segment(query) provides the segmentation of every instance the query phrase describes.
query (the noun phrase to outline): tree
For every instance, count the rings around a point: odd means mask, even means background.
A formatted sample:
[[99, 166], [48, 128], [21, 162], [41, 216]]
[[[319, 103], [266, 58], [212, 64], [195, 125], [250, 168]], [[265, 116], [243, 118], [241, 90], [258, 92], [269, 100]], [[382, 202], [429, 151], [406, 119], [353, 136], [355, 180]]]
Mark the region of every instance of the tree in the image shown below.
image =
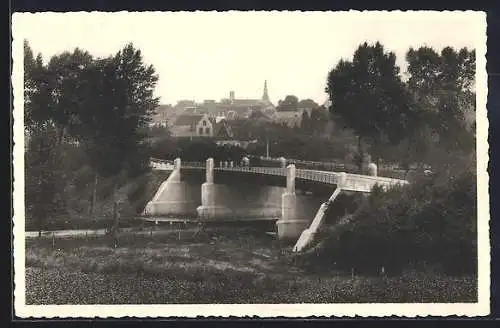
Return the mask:
[[84, 107], [86, 111], [81, 113], [78, 134], [82, 140], [89, 155], [91, 165], [96, 173], [96, 177], [109, 177], [117, 175], [122, 172], [132, 176], [139, 174], [148, 167], [148, 150], [149, 146], [145, 141], [146, 135], [143, 131], [158, 104], [158, 99], [152, 95], [158, 78], [152, 66], [147, 66], [143, 63], [141, 52], [129, 44], [120, 51], [113, 57], [98, 59], [87, 69], [83, 78], [86, 82], [84, 89]]
[[298, 108], [309, 109], [313, 109], [319, 107], [319, 106], [314, 100], [310, 99], [302, 99], [304, 100], [300, 100], [298, 104]]
[[[148, 145], [144, 131], [150, 118], [158, 104], [158, 99], [152, 95], [158, 78], [153, 67], [143, 64], [141, 53], [130, 44], [126, 46], [113, 57], [94, 59], [88, 52], [77, 49], [54, 56], [50, 60], [48, 65], [44, 65], [40, 54], [35, 61], [33, 54], [26, 41], [25, 46], [25, 80], [26, 124], [30, 133], [37, 136], [37, 141], [45, 134], [48, 139], [43, 142], [44, 150], [48, 144], [53, 160], [42, 162], [57, 165], [61, 156], [61, 145], [68, 138], [81, 144], [89, 159], [89, 163], [95, 173], [94, 194], [99, 176], [106, 178], [116, 176], [124, 172], [132, 177], [148, 169]], [[34, 144], [29, 151], [35, 151]], [[41, 185], [33, 182], [32, 186]], [[36, 175], [31, 175], [34, 180]]]
[[[475, 95], [473, 89], [475, 80], [475, 51], [464, 48], [457, 51], [450, 47], [444, 47], [440, 53], [429, 47], [421, 47], [417, 49], [410, 48], [406, 55], [409, 76], [408, 87], [421, 109], [423, 118], [419, 121], [419, 130], [429, 130], [434, 137], [427, 136], [427, 140], [419, 140], [419, 144], [426, 144], [426, 152], [441, 152], [441, 156], [433, 156], [429, 153], [423, 155], [426, 161], [439, 159], [438, 165], [457, 162], [456, 156], [462, 156], [473, 152], [474, 141]], [[422, 134], [416, 138], [423, 138]]]
[[407, 70], [409, 75], [408, 86], [417, 98], [428, 106], [435, 106], [439, 97], [447, 93], [453, 92], [465, 94], [472, 97], [471, 88], [473, 87], [475, 78], [475, 51], [462, 48], [458, 52], [450, 47], [444, 47], [440, 54], [430, 47], [421, 47], [417, 50], [410, 48], [406, 55], [408, 66]]
[[[399, 75], [399, 69], [395, 64], [396, 57], [394, 53], [385, 51], [383, 46], [378, 42], [374, 45], [368, 45], [365, 41], [355, 52], [352, 61], [341, 60], [334, 69], [329, 72], [326, 91], [331, 101], [330, 111], [341, 116], [348, 126], [352, 128], [358, 136], [359, 159], [363, 159], [363, 139], [369, 142], [375, 150], [380, 144], [398, 144], [412, 128], [412, 124], [415, 113], [415, 109], [410, 100], [409, 94]], [[361, 161], [357, 162], [361, 171]]]
[[293, 95], [287, 95], [284, 100], [281, 100], [278, 102], [277, 111], [297, 111], [299, 107], [298, 106], [299, 102], [297, 97]]
[[61, 158], [55, 125], [51, 113], [53, 103], [49, 84], [50, 78], [49, 72], [43, 63], [41, 53], [35, 58], [27, 40], [24, 45], [24, 90], [25, 124], [28, 141], [25, 151], [26, 165], [25, 193], [27, 217], [33, 220], [40, 236], [51, 215], [63, 208], [64, 196], [64, 187], [62, 183]]
[[75, 126], [79, 124], [79, 117], [82, 111], [88, 110], [82, 106], [84, 100], [82, 91], [84, 80], [82, 79], [85, 74], [86, 70], [93, 62], [92, 56], [87, 52], [77, 48], [72, 52], [64, 52], [51, 58], [47, 66], [51, 97], [50, 116], [58, 133], [57, 142], [60, 146], [66, 136], [70, 136]]
[[318, 107], [316, 107], [312, 109], [310, 117], [310, 128], [311, 132], [315, 135], [323, 134], [325, 130], [329, 120], [328, 110], [327, 112], [324, 108]]
[[35, 60], [33, 52], [26, 39], [24, 42], [24, 100], [25, 122], [25, 128], [29, 134], [33, 133], [44, 126], [51, 123], [50, 106], [51, 108], [51, 92], [49, 84], [49, 75], [47, 69], [44, 65], [42, 56], [39, 52]]
[[300, 129], [304, 132], [309, 133], [311, 130], [311, 119], [307, 110], [303, 110], [300, 125]]

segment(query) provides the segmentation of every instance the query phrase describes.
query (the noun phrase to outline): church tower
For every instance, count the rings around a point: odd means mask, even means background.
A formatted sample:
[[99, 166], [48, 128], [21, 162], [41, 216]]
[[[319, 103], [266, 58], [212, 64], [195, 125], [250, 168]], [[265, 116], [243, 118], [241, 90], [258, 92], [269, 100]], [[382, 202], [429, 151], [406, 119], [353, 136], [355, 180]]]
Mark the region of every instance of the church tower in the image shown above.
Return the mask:
[[269, 102], [268, 90], [267, 85], [267, 80], [265, 80], [264, 87], [264, 89], [262, 99], [264, 101]]

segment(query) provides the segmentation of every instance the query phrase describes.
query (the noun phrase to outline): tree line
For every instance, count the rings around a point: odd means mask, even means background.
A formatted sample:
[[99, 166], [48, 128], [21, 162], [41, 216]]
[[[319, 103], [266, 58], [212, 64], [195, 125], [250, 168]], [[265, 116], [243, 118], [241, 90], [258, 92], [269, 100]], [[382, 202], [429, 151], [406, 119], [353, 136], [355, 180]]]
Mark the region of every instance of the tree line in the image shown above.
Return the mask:
[[387, 51], [380, 42], [371, 45], [365, 42], [358, 47], [351, 60], [341, 59], [329, 73], [326, 90], [331, 101], [330, 112], [340, 117], [344, 123], [355, 131], [359, 138], [358, 146], [360, 159], [368, 150], [377, 159], [395, 160], [407, 166], [416, 163], [434, 164], [438, 166], [455, 162], [458, 157], [462, 157], [472, 153], [475, 145], [475, 94], [474, 90], [475, 66], [475, 51], [464, 48], [456, 50], [451, 47], [444, 47], [439, 53], [426, 45], [417, 49], [410, 48], [406, 55], [408, 79], [403, 82], [394, 52]]
[[28, 216], [39, 222], [40, 230], [49, 215], [64, 207], [64, 197], [68, 187], [67, 182], [74, 170], [84, 165], [88, 165], [94, 174], [93, 203], [95, 202], [95, 186], [100, 179], [113, 179], [118, 176], [137, 176], [149, 168], [148, 147], [143, 130], [158, 104], [158, 99], [154, 95], [154, 89], [158, 80], [154, 67], [143, 62], [141, 51], [128, 44], [114, 55], [102, 58], [93, 57], [89, 52], [80, 49], [55, 55], [45, 62], [40, 53], [35, 56], [27, 40], [24, 41], [24, 106], [26, 146], [26, 200]]

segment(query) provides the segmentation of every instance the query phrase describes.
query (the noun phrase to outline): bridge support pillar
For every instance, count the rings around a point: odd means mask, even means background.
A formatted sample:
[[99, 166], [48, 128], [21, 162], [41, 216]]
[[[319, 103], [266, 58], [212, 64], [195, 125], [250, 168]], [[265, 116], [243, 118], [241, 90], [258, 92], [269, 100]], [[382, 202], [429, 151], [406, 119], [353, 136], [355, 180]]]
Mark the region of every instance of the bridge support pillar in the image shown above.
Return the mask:
[[224, 196], [219, 194], [224, 191], [218, 187], [214, 182], [214, 160], [210, 157], [206, 162], [206, 182], [202, 184], [201, 189], [201, 206], [197, 207], [198, 216], [205, 219], [211, 219], [222, 218], [226, 217], [231, 216], [232, 212], [229, 208], [220, 205], [220, 202]]
[[287, 187], [285, 193], [282, 194], [282, 215], [281, 219], [277, 221], [278, 238], [281, 240], [295, 240], [300, 236], [302, 232], [309, 224], [309, 220], [303, 218], [299, 207], [297, 203], [297, 196], [295, 192], [295, 183], [296, 169], [294, 164], [287, 166]]
[[186, 182], [181, 181], [181, 158], [174, 159], [174, 166], [173, 170], [167, 179], [162, 184], [152, 200], [145, 206], [144, 214], [148, 216], [177, 216], [196, 215], [196, 204], [189, 186]]

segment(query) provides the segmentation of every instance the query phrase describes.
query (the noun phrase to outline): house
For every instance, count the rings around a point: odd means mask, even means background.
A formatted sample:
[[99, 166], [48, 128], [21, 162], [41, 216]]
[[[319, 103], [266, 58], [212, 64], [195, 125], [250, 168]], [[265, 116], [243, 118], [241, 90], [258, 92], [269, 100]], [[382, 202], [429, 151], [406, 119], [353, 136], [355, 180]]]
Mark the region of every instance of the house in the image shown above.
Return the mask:
[[207, 114], [181, 114], [176, 120], [172, 126], [171, 129], [172, 136], [177, 137], [212, 137], [214, 132], [214, 124], [211, 120]]
[[233, 139], [234, 135], [230, 125], [228, 124], [227, 120], [223, 119], [215, 122], [214, 127], [214, 132], [213, 137], [218, 140], [229, 140]]
[[268, 123], [273, 121], [273, 119], [267, 115], [263, 111], [257, 110], [255, 110], [250, 114], [249, 119], [253, 123]]
[[229, 122], [224, 119], [214, 125], [214, 137], [215, 141], [218, 146], [223, 146], [227, 145], [240, 147], [244, 149], [248, 147], [249, 144], [258, 142], [255, 140], [246, 140], [241, 138], [237, 138], [234, 133]]

